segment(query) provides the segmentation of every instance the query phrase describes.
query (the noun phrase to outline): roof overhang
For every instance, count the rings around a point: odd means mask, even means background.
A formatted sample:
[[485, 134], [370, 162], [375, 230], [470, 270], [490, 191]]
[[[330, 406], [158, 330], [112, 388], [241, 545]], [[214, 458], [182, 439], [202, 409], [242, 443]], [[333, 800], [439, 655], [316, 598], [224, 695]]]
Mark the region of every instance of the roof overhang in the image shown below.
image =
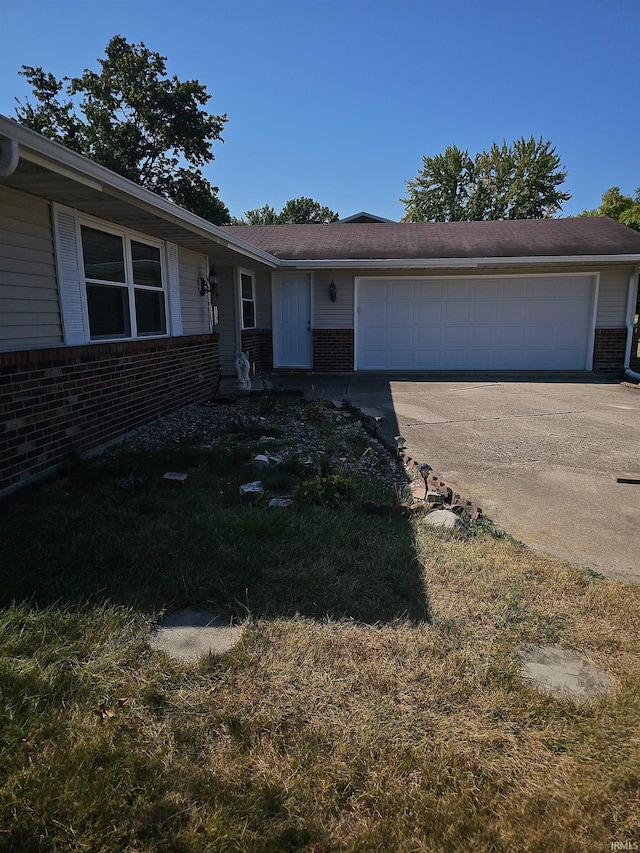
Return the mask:
[[276, 268], [280, 262], [274, 256], [125, 178], [0, 114], [0, 137], [15, 140], [19, 148], [19, 163], [14, 172], [0, 179], [0, 183], [42, 198], [70, 206], [91, 215], [144, 232], [194, 250], [208, 253], [211, 261], [222, 264], [251, 261], [269, 268]]
[[492, 268], [502, 266], [577, 265], [611, 263], [640, 263], [640, 254], [625, 254], [623, 255], [600, 255], [491, 257], [465, 258], [365, 259], [360, 258], [350, 259], [280, 260], [279, 264], [284, 268], [307, 269], [458, 269]]

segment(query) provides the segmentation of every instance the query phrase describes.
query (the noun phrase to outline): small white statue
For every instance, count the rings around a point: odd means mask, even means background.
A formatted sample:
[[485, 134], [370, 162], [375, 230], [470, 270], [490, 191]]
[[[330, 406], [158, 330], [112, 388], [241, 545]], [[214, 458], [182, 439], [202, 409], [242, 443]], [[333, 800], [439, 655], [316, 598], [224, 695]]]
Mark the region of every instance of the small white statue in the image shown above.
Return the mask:
[[237, 355], [235, 363], [238, 381], [238, 386], [240, 390], [251, 390], [251, 381], [249, 377], [250, 365], [247, 353], [239, 352]]

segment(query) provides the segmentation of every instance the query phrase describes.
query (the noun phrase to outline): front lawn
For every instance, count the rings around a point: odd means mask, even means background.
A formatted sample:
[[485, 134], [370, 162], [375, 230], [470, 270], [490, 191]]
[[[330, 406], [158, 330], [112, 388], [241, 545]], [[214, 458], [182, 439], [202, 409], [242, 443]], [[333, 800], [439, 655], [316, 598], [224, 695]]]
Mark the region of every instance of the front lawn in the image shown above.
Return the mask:
[[[640, 842], [640, 591], [540, 557], [480, 521], [465, 540], [436, 532], [420, 520], [365, 515], [362, 500], [398, 500], [387, 465], [349, 419], [296, 400], [282, 401], [273, 411], [257, 399], [217, 437], [194, 430], [168, 445], [158, 440], [98, 460], [70, 465], [64, 476], [0, 504], [0, 851], [328, 851], [609, 850], [613, 842]], [[614, 695], [582, 706], [536, 693], [519, 678], [515, 654], [524, 643], [557, 643], [575, 649], [614, 677]], [[148, 647], [149, 628], [162, 611], [199, 603], [213, 607], [245, 625], [242, 642], [228, 653], [188, 666]], [[258, 506], [240, 501], [238, 484], [261, 477], [268, 495]], [[282, 462], [261, 473], [249, 463], [265, 447]], [[268, 509], [265, 500], [272, 494], [296, 494], [292, 508]], [[161, 475], [168, 470], [188, 472], [185, 486], [166, 484]]]

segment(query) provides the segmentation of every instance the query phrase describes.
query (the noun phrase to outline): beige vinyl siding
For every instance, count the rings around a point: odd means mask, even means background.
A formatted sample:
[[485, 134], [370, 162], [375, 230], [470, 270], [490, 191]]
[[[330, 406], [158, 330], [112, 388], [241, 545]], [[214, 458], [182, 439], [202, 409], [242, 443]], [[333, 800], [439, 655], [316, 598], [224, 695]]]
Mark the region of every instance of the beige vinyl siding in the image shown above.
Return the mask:
[[615, 266], [601, 268], [598, 303], [596, 321], [596, 328], [621, 328], [626, 326], [626, 314], [629, 285], [629, 277], [633, 267]]
[[0, 187], [0, 350], [5, 351], [22, 350], [63, 344], [63, 337], [55, 269], [55, 262], [50, 207], [50, 203], [6, 187]]
[[207, 274], [207, 260], [204, 255], [179, 247], [178, 258], [180, 297], [183, 331], [183, 335], [204, 334], [210, 332], [209, 303], [208, 297], [202, 297], [199, 292], [199, 279]]
[[219, 324], [215, 329], [219, 334], [219, 351], [221, 372], [225, 375], [235, 375], [235, 362], [237, 346], [236, 329], [237, 305], [237, 293], [235, 279], [235, 269], [231, 267], [216, 267], [219, 277], [218, 294]]
[[271, 272], [267, 270], [255, 272], [255, 290], [256, 312], [256, 328], [269, 329], [272, 325], [272, 307], [271, 284]]
[[[319, 329], [349, 329], [354, 327], [354, 277], [359, 274], [351, 270], [339, 270], [327, 271], [314, 271], [312, 278], [313, 284], [313, 327]], [[332, 279], [336, 286], [336, 303], [331, 303], [329, 296], [329, 286]], [[372, 273], [377, 276], [377, 270]]]

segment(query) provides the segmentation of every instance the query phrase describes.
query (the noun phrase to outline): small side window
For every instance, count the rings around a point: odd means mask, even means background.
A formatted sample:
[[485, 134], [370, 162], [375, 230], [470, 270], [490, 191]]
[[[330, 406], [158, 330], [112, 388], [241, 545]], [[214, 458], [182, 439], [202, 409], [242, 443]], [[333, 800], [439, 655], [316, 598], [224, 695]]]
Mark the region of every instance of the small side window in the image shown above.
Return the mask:
[[255, 291], [254, 273], [240, 272], [240, 279], [241, 300], [242, 318], [242, 329], [251, 329], [256, 328]]

